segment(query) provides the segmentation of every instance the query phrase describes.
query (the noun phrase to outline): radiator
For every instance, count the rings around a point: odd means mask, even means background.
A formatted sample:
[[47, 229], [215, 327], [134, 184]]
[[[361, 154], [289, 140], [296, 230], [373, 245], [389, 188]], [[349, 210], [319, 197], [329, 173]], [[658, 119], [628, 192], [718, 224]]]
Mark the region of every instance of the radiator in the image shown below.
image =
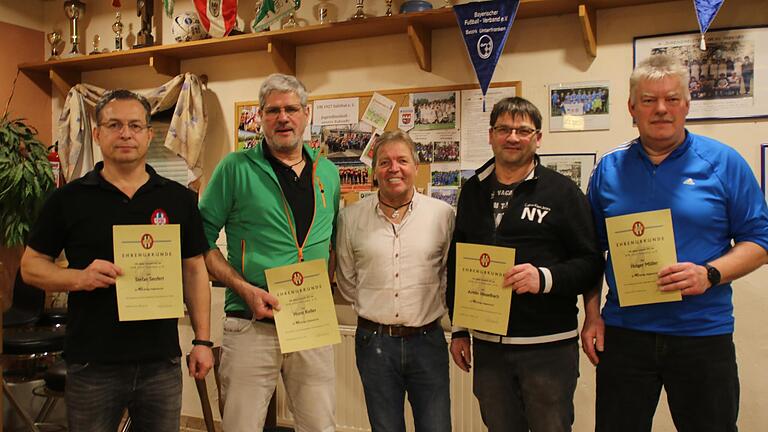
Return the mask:
[[[341, 343], [334, 347], [336, 376], [336, 431], [341, 432], [371, 432], [368, 420], [363, 390], [355, 362], [354, 326], [340, 326]], [[472, 393], [472, 374], [463, 372], [451, 362], [450, 376], [451, 384], [451, 403], [453, 432], [488, 432], [482, 423], [477, 401]], [[278, 387], [277, 408], [277, 420], [279, 425], [288, 426], [293, 425], [293, 417], [289, 409], [285, 390], [281, 381]], [[414, 431], [410, 406], [406, 401], [406, 428], [408, 432]], [[450, 335], [446, 333], [446, 340], [449, 341]]]

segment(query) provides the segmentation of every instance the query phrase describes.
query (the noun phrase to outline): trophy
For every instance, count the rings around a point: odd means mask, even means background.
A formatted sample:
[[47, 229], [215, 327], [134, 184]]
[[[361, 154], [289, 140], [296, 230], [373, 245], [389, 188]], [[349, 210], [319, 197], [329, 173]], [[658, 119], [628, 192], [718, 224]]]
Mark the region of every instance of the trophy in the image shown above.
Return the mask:
[[392, 0], [387, 0], [385, 1], [387, 8], [387, 9], [385, 13], [385, 16], [389, 16], [388, 17], [393, 15], [392, 10]]
[[364, 0], [356, 0], [356, 10], [355, 14], [350, 18], [353, 20], [364, 19], [367, 17], [366, 16], [363, 10], [363, 6]]
[[51, 47], [51, 54], [48, 60], [55, 60], [59, 58], [59, 52], [58, 48], [62, 41], [61, 35], [58, 31], [54, 31], [47, 34], [47, 39]]
[[111, 28], [115, 35], [114, 38], [115, 51], [122, 51], [122, 35], [123, 25], [121, 21], [121, 13], [118, 9], [115, 13], [115, 22], [113, 23]]
[[295, 10], [289, 13], [287, 21], [282, 26], [283, 29], [294, 28], [298, 25], [295, 19]]
[[69, 55], [74, 56], [83, 54], [80, 50], [79, 43], [80, 35], [78, 29], [78, 23], [85, 11], [85, 4], [78, 0], [68, 0], [64, 2], [64, 10], [67, 17], [70, 21], [70, 40], [72, 47]]
[[319, 24], [325, 24], [333, 22], [333, 16], [335, 16], [335, 7], [330, 1], [326, 0], [320, 0], [314, 7], [315, 12], [318, 19]]
[[99, 46], [100, 42], [100, 37], [97, 33], [93, 38], [92, 41], [92, 45], [93, 49], [89, 54], [89, 55], [100, 54]]
[[141, 20], [141, 28], [137, 35], [136, 43], [132, 48], [141, 48], [154, 45], [154, 38], [152, 34], [152, 22], [154, 7], [154, 0], [137, 0], [137, 16], [139, 16]]

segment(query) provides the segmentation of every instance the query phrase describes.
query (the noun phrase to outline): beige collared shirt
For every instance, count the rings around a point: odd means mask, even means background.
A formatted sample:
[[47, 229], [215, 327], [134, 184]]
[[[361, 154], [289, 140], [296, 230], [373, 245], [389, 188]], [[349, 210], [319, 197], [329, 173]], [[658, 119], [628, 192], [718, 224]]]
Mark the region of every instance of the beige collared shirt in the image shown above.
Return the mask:
[[338, 217], [336, 250], [337, 264], [336, 278], [339, 290], [343, 297], [350, 301], [357, 314], [369, 320], [382, 324], [395, 324], [415, 327], [425, 325], [443, 316], [447, 310], [445, 302], [446, 276], [446, 264], [455, 218], [453, 209], [446, 203], [415, 192], [413, 201], [404, 220], [399, 224], [391, 223], [379, 208], [377, 195], [372, 195], [340, 212]]

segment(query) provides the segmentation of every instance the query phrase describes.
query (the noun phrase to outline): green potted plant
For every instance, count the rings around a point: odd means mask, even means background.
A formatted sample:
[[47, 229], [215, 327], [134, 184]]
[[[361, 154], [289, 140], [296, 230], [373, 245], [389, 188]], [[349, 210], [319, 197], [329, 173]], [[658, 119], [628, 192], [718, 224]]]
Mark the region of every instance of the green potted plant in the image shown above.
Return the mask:
[[53, 187], [54, 181], [50, 162], [47, 157], [47, 148], [37, 137], [37, 129], [25, 123], [25, 119], [10, 119], [7, 113], [0, 120], [0, 244], [6, 247], [23, 246], [31, 225], [35, 220], [40, 207]]

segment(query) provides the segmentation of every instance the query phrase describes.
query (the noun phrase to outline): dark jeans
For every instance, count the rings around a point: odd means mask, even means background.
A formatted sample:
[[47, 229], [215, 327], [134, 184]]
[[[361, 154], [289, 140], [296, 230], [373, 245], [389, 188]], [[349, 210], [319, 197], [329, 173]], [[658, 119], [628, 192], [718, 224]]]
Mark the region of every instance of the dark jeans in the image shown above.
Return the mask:
[[474, 362], [474, 393], [479, 401], [482, 419], [490, 432], [545, 432], [571, 431], [574, 418], [573, 398], [579, 373], [578, 368], [578, 346], [576, 341], [553, 345], [539, 345], [531, 347], [512, 346], [475, 339], [473, 344]]
[[407, 337], [394, 337], [383, 335], [358, 327], [356, 335], [356, 361], [363, 385], [369, 420], [371, 424], [373, 432], [405, 432], [404, 410], [405, 393], [411, 405], [417, 432], [445, 432], [451, 430], [449, 369], [449, 356], [443, 330], [440, 326], [434, 326], [431, 330]]
[[179, 431], [180, 424], [182, 379], [179, 357], [161, 361], [119, 364], [88, 363], [84, 364], [71, 363], [67, 364], [66, 397], [69, 432], [116, 432], [124, 410], [127, 406], [131, 417], [133, 432], [154, 432]]
[[653, 418], [662, 386], [665, 388], [672, 418], [677, 430], [681, 432], [723, 432], [736, 431], [739, 402], [739, 383], [732, 334], [701, 337], [670, 336], [613, 327], [607, 327], [605, 335], [605, 351], [601, 353], [597, 371], [596, 432], [632, 432], [651, 431]]

